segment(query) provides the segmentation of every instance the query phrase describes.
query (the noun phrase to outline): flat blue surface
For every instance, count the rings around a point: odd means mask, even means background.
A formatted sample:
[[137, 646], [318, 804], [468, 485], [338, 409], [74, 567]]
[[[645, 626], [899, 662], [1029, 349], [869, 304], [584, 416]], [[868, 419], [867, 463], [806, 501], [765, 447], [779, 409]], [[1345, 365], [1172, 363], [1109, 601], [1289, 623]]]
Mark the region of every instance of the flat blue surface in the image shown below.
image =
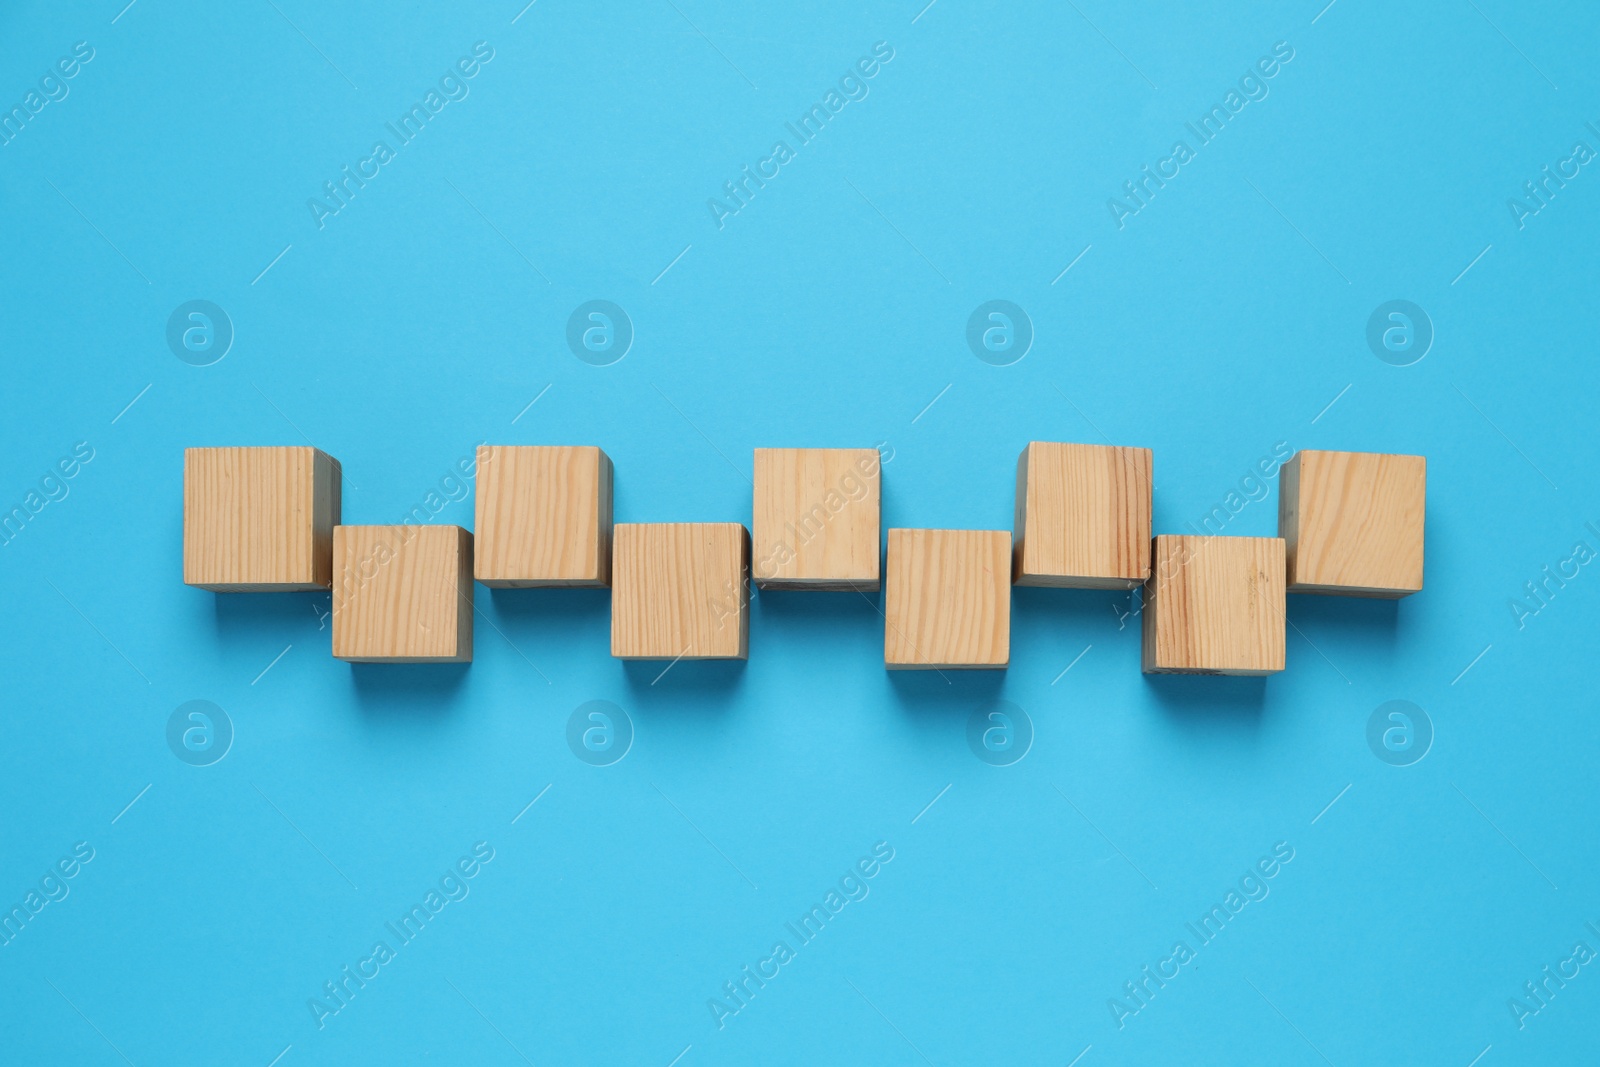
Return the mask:
[[[5, 328], [0, 507], [24, 509], [0, 548], [8, 722], [0, 797], [0, 905], [37, 906], [0, 947], [0, 1062], [97, 1064], [608, 1063], [1542, 1064], [1596, 1059], [1600, 972], [1572, 959], [1600, 950], [1593, 665], [1600, 579], [1570, 557], [1597, 552], [1596, 175], [1573, 154], [1600, 149], [1595, 7], [1572, 3], [1017, 4], [747, 5], [707, 2], [389, 4], [10, 3], [0, 15], [0, 107], [23, 107], [0, 146]], [[604, 593], [478, 591], [477, 655], [469, 668], [351, 666], [330, 658], [326, 595], [216, 596], [181, 584], [181, 449], [190, 445], [315, 443], [343, 462], [345, 522], [394, 522], [419, 503], [470, 527], [472, 497], [453, 472], [478, 443], [598, 443], [614, 458], [619, 520], [749, 520], [754, 446], [882, 446], [885, 526], [1010, 527], [1016, 454], [1028, 440], [1111, 441], [1155, 450], [1155, 530], [1178, 533], [1223, 506], [1228, 534], [1273, 535], [1278, 485], [1251, 472], [1278, 448], [1424, 453], [1429, 461], [1426, 590], [1400, 603], [1291, 597], [1287, 671], [1267, 680], [1144, 677], [1126, 594], [1018, 590], [1008, 672], [886, 674], [879, 612], [853, 595], [757, 595], [747, 664], [625, 664], [610, 658]], [[590, 699], [624, 708], [636, 737], [620, 763], [590, 767], [567, 747], [568, 716]], [[968, 349], [967, 317], [994, 298], [1025, 308], [1035, 335], [1025, 359], [995, 367]], [[568, 349], [567, 319], [590, 299], [622, 306], [636, 333], [625, 359], [597, 367]], [[191, 699], [221, 706], [235, 733], [224, 759], [199, 768], [174, 757], [166, 724]], [[1390, 699], [1423, 708], [1435, 736], [1421, 761], [1395, 767], [1368, 747], [1368, 717]], [[969, 718], [998, 698], [1024, 709], [1035, 737], [1019, 763], [992, 767], [968, 748]], [[1373, 310], [1397, 298], [1424, 308], [1435, 335], [1424, 359], [1380, 359], [1366, 339]], [[235, 336], [221, 361], [176, 357], [167, 320], [191, 299], [222, 307]], [[876, 847], [892, 854], [809, 942], [788, 929]], [[807, 144], [788, 129], [878, 46], [887, 53]], [[782, 141], [790, 157], [734, 214], [724, 188]], [[1241, 883], [1253, 897], [1208, 944], [1189, 929]], [[409, 943], [388, 929], [434, 889], [439, 910]], [[433, 89], [440, 107], [408, 143], [388, 129]], [[342, 204], [307, 205], [347, 166], [370, 175]], [[1236, 89], [1239, 109], [1208, 144], [1189, 129]], [[1123, 193], [1145, 166], [1178, 170], [1142, 202]], [[777, 973], [743, 1002], [724, 992], [745, 966]]]

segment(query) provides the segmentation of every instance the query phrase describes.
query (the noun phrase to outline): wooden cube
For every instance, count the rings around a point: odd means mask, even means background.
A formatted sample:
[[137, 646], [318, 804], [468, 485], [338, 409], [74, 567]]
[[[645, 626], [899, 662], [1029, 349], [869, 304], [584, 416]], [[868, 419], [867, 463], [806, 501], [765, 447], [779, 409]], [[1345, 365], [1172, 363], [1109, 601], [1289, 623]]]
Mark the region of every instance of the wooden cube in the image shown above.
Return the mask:
[[333, 542], [336, 573], [332, 606], [332, 642], [334, 658], [357, 662], [422, 663], [471, 661], [473, 627], [472, 534], [459, 526], [403, 525], [389, 526], [339, 526], [334, 529]]
[[612, 462], [599, 447], [484, 445], [478, 448], [475, 511], [475, 578], [490, 587], [604, 587], [610, 584], [612, 523]]
[[1264, 676], [1285, 669], [1285, 547], [1283, 539], [1216, 536], [1164, 535], [1154, 538], [1152, 573], [1143, 596], [1143, 672]]
[[1150, 572], [1152, 489], [1152, 455], [1149, 449], [1031, 441], [1018, 458], [1015, 515], [1015, 545], [1013, 579], [1017, 585], [1099, 589], [1128, 589], [1145, 582]]
[[746, 659], [748, 654], [748, 605], [751, 545], [748, 532], [741, 523], [669, 523], [661, 524], [617, 524], [614, 532], [611, 655], [624, 659]]
[[272, 592], [326, 589], [332, 582], [332, 531], [340, 519], [341, 467], [335, 459], [312, 447], [226, 447], [185, 449], [183, 546], [185, 583], [218, 592]]
[[1301, 451], [1281, 469], [1278, 534], [1286, 540], [1288, 592], [1387, 598], [1403, 597], [1421, 590], [1423, 582], [1426, 458], [1421, 456], [1324, 451]]
[[753, 526], [753, 566], [756, 586], [766, 589], [841, 590], [875, 591], [880, 582], [880, 463], [877, 449], [757, 449], [754, 453]]
[[885, 662], [887, 669], [1005, 668], [1009, 661], [1011, 533], [1007, 531], [924, 529], [890, 529], [887, 536]]

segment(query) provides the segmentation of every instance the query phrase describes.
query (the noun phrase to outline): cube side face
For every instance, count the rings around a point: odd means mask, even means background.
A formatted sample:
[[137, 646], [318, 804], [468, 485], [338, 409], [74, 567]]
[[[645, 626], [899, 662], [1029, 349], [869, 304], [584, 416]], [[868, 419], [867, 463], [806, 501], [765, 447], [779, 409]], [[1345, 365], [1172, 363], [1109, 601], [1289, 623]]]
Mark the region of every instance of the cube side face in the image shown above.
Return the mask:
[[612, 578], [613, 522], [613, 494], [614, 472], [612, 461], [605, 453], [597, 448], [600, 470], [600, 479], [597, 508], [598, 548], [598, 579], [600, 587], [609, 587]]
[[319, 588], [331, 588], [333, 576], [333, 560], [332, 541], [333, 531], [340, 523], [342, 515], [342, 468], [336, 459], [318, 450], [314, 450], [313, 531], [313, 580]]
[[1317, 451], [1302, 451], [1294, 458], [1295, 472], [1281, 483], [1280, 533], [1289, 543], [1288, 568], [1290, 592], [1394, 598], [1421, 591], [1423, 580], [1426, 471], [1426, 457], [1388, 454]]
[[475, 578], [492, 587], [605, 587], [610, 579], [611, 460], [597, 447], [587, 446], [479, 446], [475, 509], [476, 551]]
[[964, 669], [1005, 668], [1009, 661], [1011, 535], [1009, 531], [890, 529], [888, 536], [888, 562], [886, 570], [885, 665], [890, 669]]
[[334, 658], [355, 662], [424, 663], [433, 662], [470, 662], [472, 654], [472, 535], [459, 526], [338, 526], [333, 533], [336, 578], [333, 590], [332, 644]]
[[184, 583], [220, 592], [302, 591], [329, 588], [332, 580], [332, 530], [340, 514], [340, 467], [331, 457], [309, 446], [186, 448], [184, 470]]
[[455, 653], [450, 661], [470, 663], [473, 657], [474, 625], [474, 594], [475, 536], [461, 527], [453, 527], [457, 538], [456, 557], [456, 633], [457, 641]]
[[752, 524], [754, 582], [761, 588], [875, 591], [880, 585], [880, 460], [876, 449], [755, 449]]
[[748, 655], [748, 603], [751, 548], [749, 532], [739, 523], [687, 523], [679, 524], [618, 524], [614, 530], [611, 644], [612, 656], [624, 659], [746, 659]]
[[1289, 589], [1294, 589], [1298, 554], [1300, 518], [1299, 490], [1300, 482], [1301, 453], [1297, 453], [1280, 468], [1279, 479], [1278, 524], [1278, 536], [1286, 542], [1286, 582]]
[[1144, 600], [1142, 662], [1145, 673], [1264, 675], [1285, 669], [1285, 547], [1282, 538], [1163, 536], [1155, 538], [1152, 573]]
[[1124, 590], [1143, 583], [1150, 575], [1150, 535], [1152, 500], [1152, 455], [1149, 449], [1032, 441], [1019, 459], [1016, 585]]
[[1013, 531], [1013, 554], [1012, 579], [1014, 584], [1031, 585], [1035, 576], [1029, 571], [1026, 556], [1029, 544], [1028, 518], [1029, 514], [1029, 457], [1033, 447], [1031, 443], [1023, 447], [1017, 462]]

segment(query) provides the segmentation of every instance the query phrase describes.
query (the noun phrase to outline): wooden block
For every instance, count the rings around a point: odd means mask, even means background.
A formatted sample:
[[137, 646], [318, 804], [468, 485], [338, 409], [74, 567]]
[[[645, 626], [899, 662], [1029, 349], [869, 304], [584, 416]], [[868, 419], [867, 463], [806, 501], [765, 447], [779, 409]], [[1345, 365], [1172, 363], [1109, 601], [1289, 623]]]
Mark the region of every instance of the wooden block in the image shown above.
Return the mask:
[[767, 589], [843, 590], [875, 591], [880, 583], [880, 461], [877, 449], [758, 449], [754, 450], [753, 534], [755, 585]]
[[1152, 574], [1145, 587], [1143, 606], [1143, 669], [1145, 673], [1264, 675], [1285, 669], [1285, 544], [1281, 538], [1164, 535], [1154, 538]]
[[1031, 441], [1018, 458], [1015, 516], [1014, 580], [1017, 585], [1101, 589], [1129, 589], [1146, 581], [1150, 572], [1152, 489], [1152, 455], [1149, 449]]
[[611, 642], [612, 656], [624, 659], [746, 659], [748, 654], [748, 606], [751, 545], [748, 531], [739, 523], [669, 523], [661, 524], [618, 524], [615, 528]]
[[1423, 583], [1426, 458], [1421, 456], [1324, 451], [1301, 451], [1283, 467], [1280, 475], [1279, 534], [1286, 540], [1288, 592], [1387, 598], [1398, 598], [1420, 591]]
[[473, 624], [472, 534], [459, 526], [406, 525], [388, 526], [337, 526], [333, 538], [336, 579], [333, 591], [332, 645], [334, 658], [357, 662], [420, 663], [471, 661]]
[[340, 519], [341, 467], [335, 459], [312, 447], [226, 447], [185, 449], [184, 469], [184, 583], [219, 592], [273, 592], [327, 589], [332, 581], [332, 531]]
[[887, 537], [885, 663], [889, 669], [1006, 668], [1009, 658], [1011, 534], [1007, 531], [920, 529], [890, 529]]
[[612, 523], [612, 462], [598, 447], [554, 446], [484, 446], [478, 447], [475, 513], [475, 577], [487, 586], [506, 588], [547, 587], [604, 587], [610, 584]]

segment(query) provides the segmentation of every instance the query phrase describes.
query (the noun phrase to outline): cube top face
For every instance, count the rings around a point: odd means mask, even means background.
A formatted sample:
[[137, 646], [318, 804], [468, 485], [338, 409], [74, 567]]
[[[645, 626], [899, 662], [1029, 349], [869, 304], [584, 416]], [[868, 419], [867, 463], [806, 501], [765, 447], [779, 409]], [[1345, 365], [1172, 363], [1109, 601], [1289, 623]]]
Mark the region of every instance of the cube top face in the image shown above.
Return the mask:
[[748, 654], [748, 588], [751, 548], [748, 531], [740, 523], [670, 523], [662, 524], [619, 524], [614, 528], [611, 647], [612, 656], [624, 659], [746, 659]]
[[332, 581], [332, 531], [340, 516], [340, 467], [336, 460], [313, 447], [186, 448], [184, 464], [184, 583], [220, 592], [267, 592], [327, 589]]
[[1281, 469], [1279, 533], [1287, 542], [1288, 590], [1292, 592], [1396, 598], [1420, 591], [1423, 582], [1426, 458], [1420, 456], [1303, 450]]
[[874, 591], [880, 583], [880, 458], [876, 448], [859, 449], [756, 449], [754, 456], [753, 531], [753, 569], [756, 583], [760, 588]]
[[357, 662], [470, 662], [472, 655], [472, 534], [458, 526], [401, 525], [397, 526], [338, 526], [333, 532], [335, 579], [333, 588], [332, 641], [334, 658]]
[[475, 577], [490, 587], [604, 587], [610, 583], [612, 519], [612, 463], [600, 448], [573, 446], [485, 446], [477, 450], [477, 479], [475, 509]]
[[1005, 668], [1009, 661], [1011, 534], [1007, 531], [892, 529], [888, 532], [886, 588], [885, 664], [890, 669]]
[[1147, 673], [1261, 675], [1283, 671], [1285, 664], [1285, 544], [1282, 539], [1215, 536], [1162, 536], [1154, 539], [1152, 576], [1146, 586], [1143, 610], [1143, 670]]
[[1064, 443], [1031, 442], [1019, 456], [1015, 527], [1016, 543], [1013, 579], [1017, 585], [1105, 589], [1127, 589], [1142, 583], [1150, 574], [1152, 487], [1152, 455], [1149, 449]]

